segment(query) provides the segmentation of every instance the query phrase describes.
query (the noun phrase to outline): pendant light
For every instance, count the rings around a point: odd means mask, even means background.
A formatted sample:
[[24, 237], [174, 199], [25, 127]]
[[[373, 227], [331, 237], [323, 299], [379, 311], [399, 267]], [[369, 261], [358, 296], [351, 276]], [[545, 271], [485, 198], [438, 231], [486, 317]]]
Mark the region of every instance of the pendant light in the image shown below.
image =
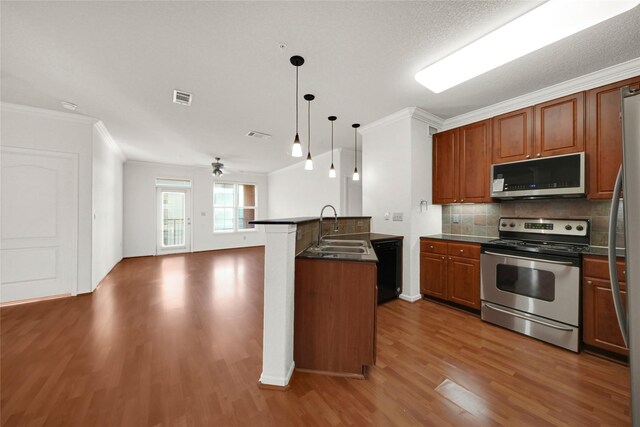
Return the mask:
[[334, 129], [334, 121], [338, 118], [335, 116], [329, 116], [328, 119], [331, 123], [331, 165], [329, 173], [329, 177], [332, 178], [336, 178], [336, 173], [333, 162], [334, 152], [334, 143], [333, 139]]
[[308, 170], [313, 170], [313, 164], [311, 155], [310, 150], [310, 140], [311, 142], [310, 133], [310, 105], [311, 101], [315, 99], [315, 96], [311, 94], [306, 94], [305, 93], [304, 98], [308, 103], [308, 152], [305, 164], [305, 169]]
[[298, 70], [300, 66], [304, 64], [304, 59], [300, 56], [292, 56], [290, 59], [291, 64], [296, 67], [296, 93], [295, 97], [296, 119], [296, 132], [292, 148], [292, 157], [302, 157], [302, 150], [299, 136], [298, 131]]
[[354, 140], [355, 160], [355, 166], [353, 176], [353, 181], [359, 181], [360, 179], [357, 166], [357, 128], [361, 125], [356, 123], [351, 125], [354, 129]]

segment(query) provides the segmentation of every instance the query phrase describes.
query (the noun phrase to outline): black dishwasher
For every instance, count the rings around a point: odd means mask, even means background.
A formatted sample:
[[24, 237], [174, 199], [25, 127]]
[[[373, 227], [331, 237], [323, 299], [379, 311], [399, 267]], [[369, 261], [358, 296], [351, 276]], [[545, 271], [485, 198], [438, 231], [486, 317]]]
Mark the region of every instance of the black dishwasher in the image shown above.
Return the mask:
[[398, 297], [402, 290], [402, 240], [396, 239], [391, 240], [379, 240], [371, 242], [374, 250], [378, 259], [377, 269], [378, 283], [377, 281], [378, 291], [378, 304], [389, 301]]

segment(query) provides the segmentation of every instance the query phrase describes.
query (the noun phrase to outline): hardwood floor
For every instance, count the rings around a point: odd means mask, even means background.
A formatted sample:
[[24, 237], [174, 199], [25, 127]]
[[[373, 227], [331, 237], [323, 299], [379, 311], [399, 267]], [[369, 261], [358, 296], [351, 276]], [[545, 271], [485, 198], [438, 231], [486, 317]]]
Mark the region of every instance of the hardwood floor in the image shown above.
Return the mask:
[[424, 300], [411, 304], [398, 300], [379, 307], [377, 361], [365, 381], [296, 373], [289, 392], [262, 390], [256, 385], [261, 371], [263, 248], [132, 259], [121, 261], [93, 295], [0, 308], [1, 334], [1, 419], [4, 426], [58, 425], [75, 426], [376, 425], [531, 425], [619, 426], [630, 425], [628, 367], [585, 354], [578, 355], [479, 321], [477, 317]]

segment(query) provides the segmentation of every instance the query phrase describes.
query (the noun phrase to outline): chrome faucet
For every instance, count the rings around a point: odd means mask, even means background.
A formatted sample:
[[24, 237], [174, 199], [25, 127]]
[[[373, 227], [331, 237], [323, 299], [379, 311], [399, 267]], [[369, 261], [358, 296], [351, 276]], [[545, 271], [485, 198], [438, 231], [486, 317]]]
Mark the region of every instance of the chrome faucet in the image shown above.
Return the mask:
[[338, 233], [338, 218], [336, 210], [332, 205], [325, 205], [322, 209], [320, 215], [320, 219], [318, 237], [318, 242], [317, 240], [318, 245], [320, 245], [323, 235], [322, 237], [323, 221], [323, 213], [326, 208], [329, 207], [333, 209], [334, 215], [334, 232]]

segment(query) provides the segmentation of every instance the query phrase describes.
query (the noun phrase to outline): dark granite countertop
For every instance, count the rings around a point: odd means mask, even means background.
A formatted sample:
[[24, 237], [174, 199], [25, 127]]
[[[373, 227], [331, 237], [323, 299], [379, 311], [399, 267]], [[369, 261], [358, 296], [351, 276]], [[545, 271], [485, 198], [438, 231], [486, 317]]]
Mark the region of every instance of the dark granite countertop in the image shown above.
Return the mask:
[[472, 236], [464, 235], [442, 234], [423, 236], [421, 238], [435, 239], [444, 240], [464, 242], [471, 243], [485, 243], [498, 238], [496, 237], [492, 237]]
[[[608, 248], [600, 246], [590, 246], [588, 250], [582, 252], [583, 255], [594, 255], [608, 257]], [[616, 257], [626, 258], [626, 252], [624, 248], [616, 248]]]
[[[497, 238], [495, 237], [469, 236], [464, 235], [439, 234], [435, 235], [423, 236], [421, 238], [455, 241], [471, 243], [485, 243]], [[607, 247], [595, 246], [591, 246], [581, 254], [587, 255], [608, 256], [608, 251]], [[617, 257], [625, 258], [625, 249], [619, 247], [616, 251]]]
[[[313, 221], [318, 221], [321, 217], [294, 217], [292, 218], [266, 219], [262, 220], [254, 220], [249, 222], [250, 224], [265, 225], [274, 224], [276, 225], [280, 224], [291, 225], [300, 224]], [[372, 216], [338, 216], [338, 219], [370, 219]], [[332, 217], [325, 217], [325, 221], [334, 218]]]

